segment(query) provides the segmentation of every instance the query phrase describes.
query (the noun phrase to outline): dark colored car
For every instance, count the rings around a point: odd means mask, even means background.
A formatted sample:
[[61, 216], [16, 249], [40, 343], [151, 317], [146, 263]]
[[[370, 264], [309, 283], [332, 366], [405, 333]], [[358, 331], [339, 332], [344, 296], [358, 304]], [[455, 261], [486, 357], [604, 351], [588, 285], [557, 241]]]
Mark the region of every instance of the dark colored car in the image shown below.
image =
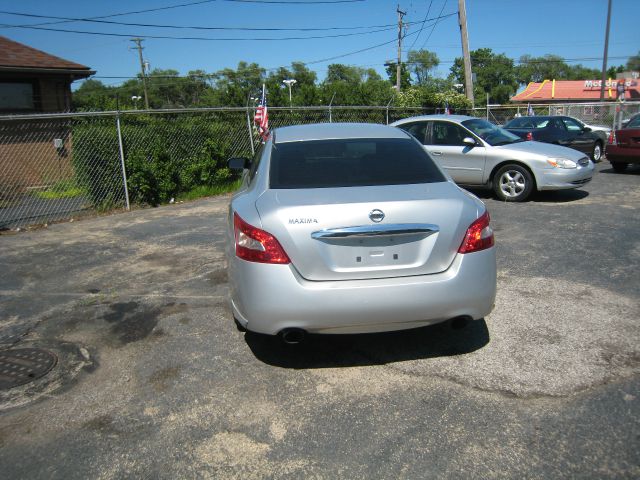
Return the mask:
[[596, 162], [601, 159], [604, 149], [604, 141], [602, 137], [588, 127], [572, 118], [564, 116], [530, 116], [515, 118], [507, 123], [504, 128], [526, 140], [532, 140], [560, 145], [572, 148], [587, 154]]
[[624, 128], [613, 131], [610, 135], [607, 150], [607, 158], [611, 163], [613, 169], [617, 172], [621, 172], [625, 170], [629, 164], [640, 164], [640, 113], [631, 118]]

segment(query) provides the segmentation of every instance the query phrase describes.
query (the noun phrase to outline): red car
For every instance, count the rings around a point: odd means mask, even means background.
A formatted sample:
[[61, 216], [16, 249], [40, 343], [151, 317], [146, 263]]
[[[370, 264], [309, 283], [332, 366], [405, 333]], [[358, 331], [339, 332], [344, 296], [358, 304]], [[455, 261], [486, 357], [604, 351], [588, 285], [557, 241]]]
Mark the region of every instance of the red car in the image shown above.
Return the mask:
[[617, 172], [623, 172], [629, 164], [640, 164], [640, 113], [631, 118], [627, 125], [623, 129], [612, 131], [609, 137], [606, 152], [606, 156], [613, 168]]

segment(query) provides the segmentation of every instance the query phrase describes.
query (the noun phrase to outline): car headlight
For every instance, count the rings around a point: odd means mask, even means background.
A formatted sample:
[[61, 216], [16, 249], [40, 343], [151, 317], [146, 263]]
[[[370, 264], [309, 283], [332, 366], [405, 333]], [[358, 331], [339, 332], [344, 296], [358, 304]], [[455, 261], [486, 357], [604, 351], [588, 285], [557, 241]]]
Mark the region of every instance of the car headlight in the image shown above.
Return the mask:
[[554, 167], [559, 168], [570, 169], [577, 168], [577, 164], [573, 161], [568, 159], [562, 158], [549, 158], [548, 157], [547, 162], [548, 163]]

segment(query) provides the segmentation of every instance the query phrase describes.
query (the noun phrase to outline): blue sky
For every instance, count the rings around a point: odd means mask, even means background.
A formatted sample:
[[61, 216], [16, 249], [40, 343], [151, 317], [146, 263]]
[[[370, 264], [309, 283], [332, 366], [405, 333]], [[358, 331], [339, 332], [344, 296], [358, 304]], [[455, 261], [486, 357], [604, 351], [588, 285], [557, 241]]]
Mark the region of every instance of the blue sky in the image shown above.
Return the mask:
[[[382, 30], [374, 33], [341, 37], [304, 40], [260, 41], [233, 40], [219, 41], [145, 39], [144, 57], [155, 68], [174, 68], [182, 74], [195, 69], [213, 72], [226, 67], [235, 67], [239, 61], [256, 62], [267, 68], [289, 65], [293, 61], [311, 62], [363, 49], [386, 42], [392, 42], [387, 45], [329, 61], [309, 65], [322, 80], [329, 63], [342, 63], [374, 68], [384, 75], [384, 61], [396, 57], [396, 3], [406, 12], [405, 22], [422, 22], [430, 5], [429, 18], [457, 12], [457, 0], [366, 0], [361, 2], [310, 5], [261, 3], [218, 0], [173, 9], [114, 17], [105, 20], [125, 22], [190, 26], [275, 28], [384, 27], [352, 30], [252, 32], [153, 28], [76, 22], [45, 26], [53, 28], [138, 35], [184, 36], [234, 39], [321, 36]], [[568, 59], [596, 59], [574, 62], [597, 68], [601, 68], [607, 0], [538, 0], [531, 2], [516, 0], [467, 0], [470, 49], [487, 47], [516, 59], [523, 54], [541, 55], [552, 52]], [[98, 76], [135, 76], [139, 70], [138, 58], [128, 37], [114, 37], [3, 27], [0, 34], [15, 40], [95, 69]], [[0, 10], [43, 15], [83, 18], [189, 3], [197, 0], [82, 1], [70, 0], [0, 0]], [[419, 34], [420, 24], [410, 25], [404, 47], [425, 48], [436, 52], [442, 62], [437, 73], [445, 77], [454, 58], [461, 55], [460, 38], [456, 17], [443, 18], [433, 29], [429, 21]], [[618, 65], [640, 50], [640, 29], [637, 22], [640, 5], [637, 0], [613, 0], [609, 56], [609, 65]], [[21, 25], [36, 24], [52, 20], [23, 17], [0, 13], [0, 25]], [[124, 80], [104, 78], [106, 84], [118, 84]]]

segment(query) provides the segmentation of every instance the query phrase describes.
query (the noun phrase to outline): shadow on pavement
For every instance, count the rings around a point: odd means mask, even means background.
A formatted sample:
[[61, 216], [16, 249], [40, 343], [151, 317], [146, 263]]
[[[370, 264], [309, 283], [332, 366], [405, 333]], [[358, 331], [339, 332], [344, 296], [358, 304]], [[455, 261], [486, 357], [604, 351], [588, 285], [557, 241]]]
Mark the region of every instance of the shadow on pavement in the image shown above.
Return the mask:
[[633, 165], [628, 165], [624, 172], [617, 172], [612, 169], [614, 168], [610, 168], [602, 170], [598, 173], [606, 174], [623, 175], [640, 175], [640, 164], [631, 164]]
[[[579, 189], [571, 189], [569, 190], [564, 190], [546, 191], [534, 192], [530, 199], [524, 202], [520, 202], [525, 204], [530, 202], [539, 203], [565, 203], [580, 200], [589, 196], [589, 192]], [[488, 189], [464, 187], [469, 191], [481, 199], [492, 199], [499, 201], [495, 196], [492, 190]]]
[[532, 196], [530, 201], [537, 203], [565, 203], [583, 199], [589, 196], [589, 192], [581, 189], [572, 189], [570, 190], [540, 191], [536, 193]]
[[402, 361], [468, 354], [489, 344], [490, 338], [486, 323], [483, 319], [469, 322], [463, 329], [453, 329], [449, 323], [396, 332], [350, 335], [308, 335], [303, 343], [296, 345], [283, 344], [278, 337], [246, 332], [245, 340], [257, 359], [269, 365], [295, 369], [328, 368], [380, 365]]

